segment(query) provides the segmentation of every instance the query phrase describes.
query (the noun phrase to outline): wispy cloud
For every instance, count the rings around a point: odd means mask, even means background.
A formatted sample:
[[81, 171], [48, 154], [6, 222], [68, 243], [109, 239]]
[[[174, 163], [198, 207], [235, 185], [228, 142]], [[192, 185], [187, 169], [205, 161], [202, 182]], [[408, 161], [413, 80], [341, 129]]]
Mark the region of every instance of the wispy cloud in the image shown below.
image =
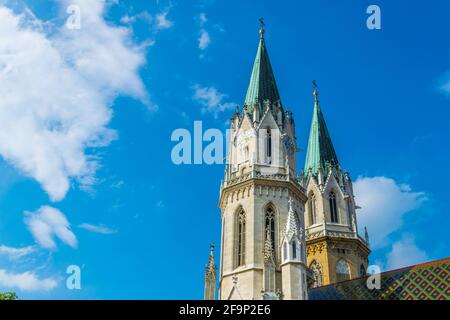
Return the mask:
[[133, 15], [126, 14], [119, 20], [123, 24], [131, 25], [141, 21], [146, 23], [150, 26], [153, 33], [158, 33], [163, 30], [169, 29], [175, 25], [173, 21], [169, 19], [169, 15], [171, 10], [171, 5], [160, 12], [153, 15], [147, 11], [143, 11]]
[[404, 234], [401, 239], [393, 244], [391, 251], [387, 255], [387, 269], [389, 270], [396, 269], [413, 265], [425, 262], [428, 258], [427, 253], [419, 248], [416, 244], [413, 236], [408, 234]]
[[12, 260], [16, 260], [28, 255], [34, 252], [36, 247], [30, 246], [19, 248], [9, 247], [4, 245], [0, 245], [0, 255], [3, 255], [8, 257], [8, 259]]
[[[146, 62], [145, 53], [140, 45], [134, 43], [128, 28], [114, 26], [104, 20], [105, 1], [64, 0], [58, 2], [64, 9], [70, 4], [77, 5], [83, 13], [81, 31], [68, 29], [65, 25], [55, 26], [52, 22], [42, 21], [29, 14], [17, 14], [5, 7], [0, 7], [0, 110], [0, 155], [27, 176], [37, 180], [53, 201], [61, 201], [68, 191], [73, 179], [81, 185], [92, 183], [98, 164], [98, 157], [92, 157], [92, 151], [110, 144], [116, 137], [115, 132], [108, 127], [112, 113], [110, 107], [118, 94], [128, 95], [140, 100], [152, 110], [157, 108], [151, 101], [139, 74], [140, 69]], [[85, 152], [89, 147], [91, 156]]]
[[54, 249], [57, 247], [54, 238], [59, 238], [62, 242], [67, 244], [73, 248], [77, 248], [77, 240], [75, 235], [71, 230], [68, 220], [62, 212], [55, 208], [47, 206], [43, 206], [34, 212], [25, 212], [25, 216], [24, 221], [37, 243], [44, 248], [49, 249]]
[[4, 269], [0, 269], [0, 287], [4, 288], [13, 289], [18, 289], [24, 291], [47, 291], [53, 289], [57, 286], [57, 281], [52, 278], [48, 278], [40, 279], [36, 274], [32, 272], [16, 273], [11, 273]]
[[211, 39], [209, 34], [205, 29], [201, 29], [203, 30], [200, 30], [200, 35], [198, 40], [199, 44], [199, 49], [204, 50], [210, 45], [211, 41]]
[[156, 203], [156, 207], [160, 208], [164, 208], [165, 206], [164, 202], [161, 200], [160, 200]]
[[449, 96], [450, 96], [450, 71], [445, 74], [439, 79], [438, 90], [443, 93]]
[[205, 26], [208, 20], [206, 14], [204, 13], [200, 13], [198, 19], [200, 27], [198, 42], [198, 46], [201, 51], [206, 50], [209, 46], [211, 42], [211, 37], [209, 33], [206, 29]]
[[219, 113], [229, 110], [232, 110], [235, 104], [230, 102], [223, 102], [228, 96], [225, 94], [218, 91], [215, 87], [211, 87], [203, 86], [197, 84], [192, 87], [194, 92], [193, 97], [194, 101], [196, 101], [200, 103], [202, 107], [201, 111], [211, 113], [217, 118]]
[[395, 180], [381, 176], [376, 177], [359, 177], [354, 184], [354, 190], [357, 204], [361, 207], [358, 216], [358, 223], [361, 227], [368, 226], [372, 246], [376, 248], [387, 244], [387, 236], [403, 227], [403, 218], [405, 214], [419, 208], [427, 199], [425, 193], [412, 191], [411, 186], [404, 184], [398, 184]]
[[170, 8], [166, 8], [165, 10], [157, 14], [155, 18], [155, 28], [157, 31], [171, 28], [173, 25], [173, 21], [172, 21], [168, 19], [168, 15], [170, 11]]
[[135, 15], [131, 15], [127, 14], [123, 16], [120, 20], [121, 23], [128, 24], [132, 24], [138, 21], [139, 20], [145, 21], [149, 23], [152, 23], [153, 20], [153, 16], [147, 11], [143, 11]]
[[95, 233], [108, 235], [117, 233], [117, 230], [112, 229], [108, 227], [101, 225], [97, 225], [86, 223], [82, 223], [84, 224], [80, 224], [78, 227], [91, 232]]

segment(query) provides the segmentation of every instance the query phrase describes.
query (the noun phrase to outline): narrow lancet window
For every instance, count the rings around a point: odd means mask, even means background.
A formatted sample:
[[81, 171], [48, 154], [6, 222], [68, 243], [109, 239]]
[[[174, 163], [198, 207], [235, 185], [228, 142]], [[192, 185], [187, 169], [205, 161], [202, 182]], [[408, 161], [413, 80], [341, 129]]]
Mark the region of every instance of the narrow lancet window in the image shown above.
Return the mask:
[[271, 129], [269, 128], [267, 129], [266, 138], [266, 155], [268, 163], [271, 164], [272, 150], [272, 142]]
[[330, 212], [331, 220], [332, 223], [338, 223], [338, 218], [336, 201], [336, 197], [334, 193], [335, 192], [330, 192], [329, 199]]
[[245, 264], [245, 260], [246, 240], [246, 217], [245, 212], [242, 208], [238, 213], [237, 215], [237, 219], [236, 250], [236, 268]]

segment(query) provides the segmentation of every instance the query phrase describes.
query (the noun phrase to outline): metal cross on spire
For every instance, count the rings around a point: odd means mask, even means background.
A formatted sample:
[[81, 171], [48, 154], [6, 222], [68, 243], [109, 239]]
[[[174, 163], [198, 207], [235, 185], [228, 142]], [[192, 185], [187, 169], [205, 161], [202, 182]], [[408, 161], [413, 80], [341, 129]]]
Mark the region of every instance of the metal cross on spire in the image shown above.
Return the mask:
[[312, 82], [314, 89], [314, 94], [313, 92], [315, 99], [316, 103], [318, 100], [318, 95], [317, 84], [316, 80], [313, 80]]
[[259, 33], [260, 31], [260, 37], [263, 38], [264, 38], [265, 29], [265, 25], [264, 18], [261, 17], [259, 20], [261, 27]]

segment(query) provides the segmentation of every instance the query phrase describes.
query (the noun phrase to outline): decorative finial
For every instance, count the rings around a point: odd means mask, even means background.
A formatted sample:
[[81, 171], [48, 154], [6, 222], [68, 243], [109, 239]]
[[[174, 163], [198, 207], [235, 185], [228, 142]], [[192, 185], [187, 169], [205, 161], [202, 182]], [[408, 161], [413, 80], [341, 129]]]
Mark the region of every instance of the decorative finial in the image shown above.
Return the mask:
[[315, 98], [315, 102], [319, 101], [318, 100], [318, 93], [316, 80], [313, 80], [312, 82], [314, 89], [314, 93], [313, 93]]
[[265, 262], [268, 261], [273, 258], [273, 245], [272, 241], [271, 232], [269, 228], [267, 230], [265, 242], [263, 252]]
[[368, 246], [369, 244], [369, 236], [368, 232], [367, 227], [364, 227], [365, 233], [365, 241]]
[[214, 245], [213, 241], [210, 245], [210, 252], [213, 256], [214, 252]]
[[259, 20], [261, 27], [259, 31], [260, 34], [260, 38], [263, 39], [264, 39], [265, 29], [265, 25], [264, 18], [260, 18]]

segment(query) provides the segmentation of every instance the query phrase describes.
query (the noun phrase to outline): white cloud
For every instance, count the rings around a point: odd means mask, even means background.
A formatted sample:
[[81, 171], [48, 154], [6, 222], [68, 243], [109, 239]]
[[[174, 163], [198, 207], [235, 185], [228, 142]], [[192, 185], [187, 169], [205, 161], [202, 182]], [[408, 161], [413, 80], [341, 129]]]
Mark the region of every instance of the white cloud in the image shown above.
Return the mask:
[[30, 254], [34, 252], [35, 250], [34, 246], [30, 246], [19, 248], [9, 247], [4, 245], [0, 245], [0, 255], [4, 255], [8, 257], [9, 259], [14, 260], [21, 258]]
[[123, 24], [131, 25], [139, 21], [142, 21], [146, 23], [151, 26], [153, 32], [156, 33], [166, 29], [170, 29], [175, 23], [169, 19], [168, 16], [170, 12], [171, 7], [167, 7], [167, 8], [160, 12], [155, 15], [153, 15], [146, 11], [143, 11], [137, 14], [133, 15], [126, 14], [119, 20]]
[[55, 208], [47, 206], [43, 206], [34, 212], [25, 212], [25, 223], [37, 243], [41, 246], [48, 249], [54, 249], [57, 247], [55, 242], [54, 237], [58, 238], [63, 242], [67, 244], [73, 248], [77, 248], [77, 241], [76, 237], [70, 228], [70, 224], [65, 216], [62, 212]]
[[94, 233], [105, 234], [112, 234], [117, 233], [117, 230], [114, 230], [105, 226], [100, 225], [96, 225], [85, 223], [81, 224], [78, 227]]
[[57, 282], [52, 278], [39, 279], [34, 272], [14, 273], [10, 273], [4, 269], [0, 269], [0, 287], [4, 288], [17, 289], [25, 291], [29, 291], [50, 290], [57, 286]]
[[387, 266], [388, 270], [392, 270], [417, 264], [422, 263], [428, 259], [427, 253], [416, 246], [414, 237], [410, 235], [403, 235], [402, 239], [392, 245], [392, 249], [387, 255]]
[[210, 35], [209, 34], [205, 29], [201, 29], [200, 31], [200, 35], [198, 39], [199, 44], [199, 48], [202, 50], [204, 50], [210, 45], [211, 41]]
[[362, 207], [358, 212], [358, 224], [361, 228], [367, 225], [369, 233], [372, 247], [376, 248], [385, 245], [387, 240], [386, 237], [402, 227], [404, 214], [419, 208], [426, 199], [424, 192], [412, 192], [410, 185], [398, 184], [393, 179], [382, 177], [359, 177], [354, 184], [354, 190], [357, 204]]
[[209, 112], [213, 114], [216, 119], [219, 113], [228, 110], [232, 110], [235, 104], [233, 103], [224, 102], [223, 100], [227, 98], [227, 95], [219, 92], [216, 88], [212, 87], [205, 87], [198, 84], [193, 86], [194, 94], [193, 99], [198, 102], [202, 105], [202, 112]]
[[155, 18], [155, 25], [156, 31], [167, 29], [171, 28], [173, 26], [173, 22], [168, 19], [167, 17], [169, 13], [169, 11], [171, 10], [167, 9], [162, 12], [157, 14]]
[[129, 28], [112, 26], [103, 19], [106, 2], [87, 0], [65, 0], [59, 2], [64, 11], [69, 3], [79, 6], [81, 11], [81, 30], [70, 30], [64, 26], [53, 26], [46, 28], [51, 22], [36, 20], [31, 14], [16, 14], [4, 6], [0, 6], [0, 125], [0, 155], [24, 174], [38, 181], [54, 202], [64, 199], [72, 180], [78, 181], [81, 186], [95, 182], [95, 174], [99, 159], [93, 156], [95, 148], [107, 146], [116, 136], [114, 131], [108, 128], [112, 113], [110, 107], [118, 94], [129, 95], [140, 100], [152, 109], [157, 108], [151, 103], [138, 71], [145, 63], [145, 53], [142, 47], [132, 42]]
[[198, 41], [198, 45], [199, 49], [203, 51], [207, 49], [211, 42], [211, 38], [209, 33], [206, 29], [205, 26], [208, 21], [207, 15], [204, 13], [200, 13], [198, 17], [198, 22], [200, 26], [199, 36]]
[[142, 20], [150, 23], [151, 22], [153, 21], [153, 17], [150, 13], [146, 11], [143, 11], [139, 13], [131, 16], [127, 14], [120, 19], [120, 22], [126, 24], [132, 24], [139, 20]]

